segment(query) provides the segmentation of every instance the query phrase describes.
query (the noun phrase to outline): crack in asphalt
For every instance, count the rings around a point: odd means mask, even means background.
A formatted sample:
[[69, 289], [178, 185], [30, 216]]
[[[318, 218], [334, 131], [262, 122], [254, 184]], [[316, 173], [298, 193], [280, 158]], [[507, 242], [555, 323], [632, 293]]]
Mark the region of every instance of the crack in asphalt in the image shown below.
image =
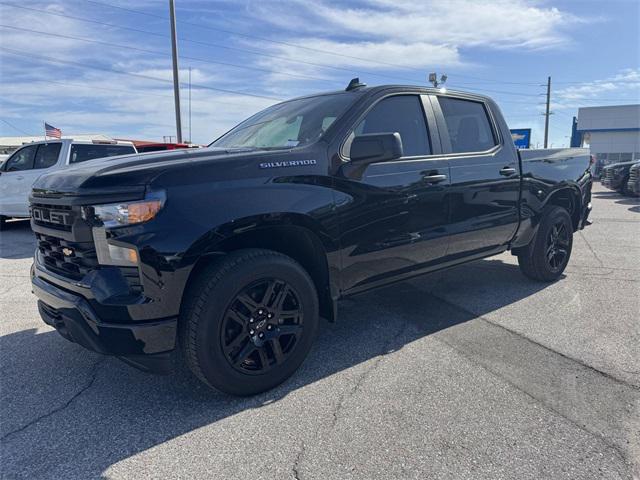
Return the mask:
[[[356, 394], [360, 389], [365, 380], [376, 370], [386, 356], [396, 351], [389, 351], [394, 342], [403, 335], [412, 324], [409, 322], [404, 322], [393, 337], [388, 340], [383, 347], [382, 350], [369, 367], [357, 378], [352, 387], [348, 392], [341, 395], [335, 407], [332, 411], [332, 419], [329, 428], [334, 429], [339, 419], [339, 414], [347, 400]], [[307, 448], [303, 440], [300, 449], [295, 458], [292, 468], [293, 475], [296, 480], [301, 480], [301, 464]], [[322, 427], [320, 423], [314, 436], [316, 436]]]
[[601, 268], [608, 268], [610, 267], [605, 267], [604, 263], [598, 256], [593, 248], [584, 235], [583, 231], [578, 231], [580, 237], [585, 243], [587, 247], [594, 257], [599, 264]]
[[300, 480], [302, 479], [300, 471], [300, 464], [304, 455], [306, 448], [304, 441], [302, 441], [301, 446], [295, 458], [294, 463], [292, 467], [292, 471], [295, 479]]
[[333, 418], [330, 427], [334, 428], [337, 424], [340, 411], [342, 410], [346, 401], [357, 393], [366, 379], [374, 372], [385, 357], [390, 354], [389, 348], [393, 345], [395, 341], [403, 335], [412, 324], [409, 322], [404, 322], [393, 337], [388, 340], [383, 347], [382, 352], [377, 356], [369, 367], [357, 378], [352, 387], [348, 392], [341, 395], [332, 413]]
[[86, 392], [90, 388], [91, 388], [95, 381], [98, 373], [99, 366], [104, 362], [107, 357], [101, 357], [95, 362], [91, 368], [91, 373], [88, 382], [68, 400], [63, 404], [44, 414], [30, 421], [24, 425], [5, 434], [0, 440], [2, 443], [10, 437], [21, 432], [45, 419], [50, 417], [63, 411], [71, 405], [75, 400]]

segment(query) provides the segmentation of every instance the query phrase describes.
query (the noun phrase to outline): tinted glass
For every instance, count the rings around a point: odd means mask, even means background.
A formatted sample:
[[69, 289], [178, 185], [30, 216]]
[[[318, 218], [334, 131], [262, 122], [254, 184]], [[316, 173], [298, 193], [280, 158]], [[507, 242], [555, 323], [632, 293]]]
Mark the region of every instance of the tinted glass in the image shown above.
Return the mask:
[[489, 119], [483, 104], [478, 102], [450, 98], [440, 97], [439, 102], [444, 115], [451, 143], [453, 153], [474, 152], [478, 152], [491, 149], [496, 143]]
[[71, 146], [70, 163], [77, 163], [99, 158], [135, 153], [133, 146], [123, 145], [83, 144], [74, 144]]
[[148, 152], [160, 151], [164, 151], [168, 150], [168, 147], [164, 145], [153, 145], [151, 146], [143, 146], [137, 147], [137, 151], [141, 153]]
[[345, 93], [304, 98], [281, 103], [268, 108], [251, 117], [214, 142], [209, 146], [227, 148], [289, 148], [309, 144], [318, 140], [335, 119], [342, 114], [355, 99], [353, 95]]
[[48, 144], [41, 144], [38, 149], [35, 158], [34, 169], [38, 169], [49, 168], [57, 163], [62, 144], [60, 143], [52, 143]]
[[23, 148], [15, 152], [6, 162], [5, 169], [7, 172], [28, 170], [33, 168], [33, 163], [35, 155], [38, 145], [31, 145]]
[[399, 133], [402, 139], [403, 151], [404, 156], [414, 156], [427, 155], [431, 153], [424, 114], [419, 97], [414, 95], [391, 96], [378, 102], [355, 129], [355, 135], [378, 133]]

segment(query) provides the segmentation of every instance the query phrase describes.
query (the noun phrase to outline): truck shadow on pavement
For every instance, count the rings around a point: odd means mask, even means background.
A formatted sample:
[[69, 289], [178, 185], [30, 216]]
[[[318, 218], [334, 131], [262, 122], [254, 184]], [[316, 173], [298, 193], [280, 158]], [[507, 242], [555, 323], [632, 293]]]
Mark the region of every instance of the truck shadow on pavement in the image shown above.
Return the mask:
[[[543, 289], [546, 285], [529, 281], [522, 276], [517, 266], [497, 260], [485, 260], [437, 274], [394, 285], [344, 301], [341, 305], [340, 318], [336, 324], [325, 324], [307, 361], [289, 381], [274, 390], [250, 398], [234, 398], [208, 389], [185, 373], [162, 376], [145, 374], [125, 365], [116, 359], [97, 355], [63, 339], [55, 332], [28, 329], [0, 337], [0, 356], [2, 372], [0, 441], [2, 450], [4, 475], [13, 478], [93, 478], [105, 475], [108, 468], [121, 461], [187, 433], [208, 425], [208, 431], [225, 450], [245, 448], [232, 443], [234, 436], [225, 433], [228, 423], [215, 423], [247, 411], [285, 400], [290, 395], [311, 395], [332, 403], [332, 398], [321, 392], [328, 387], [315, 382], [341, 382], [333, 375], [369, 360], [401, 349], [409, 343], [447, 328], [477, 319], [481, 315], [508, 305]], [[428, 293], [431, 289], [453, 287], [462, 279], [463, 289], [473, 285], [473, 295], [487, 295], [473, 313]], [[279, 428], [273, 416], [266, 416], [264, 428]], [[290, 412], [305, 412], [291, 408]]]

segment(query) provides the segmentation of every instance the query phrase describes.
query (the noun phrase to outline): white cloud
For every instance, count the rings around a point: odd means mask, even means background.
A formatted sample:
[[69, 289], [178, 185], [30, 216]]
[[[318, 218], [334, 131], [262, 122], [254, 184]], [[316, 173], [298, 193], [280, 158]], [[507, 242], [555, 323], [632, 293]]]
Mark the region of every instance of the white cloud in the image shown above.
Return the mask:
[[[471, 0], [442, 1], [438, 0], [366, 0], [354, 8], [323, 1], [297, 0], [285, 3], [264, 1], [253, 5], [254, 15], [264, 21], [269, 21], [299, 37], [288, 41], [305, 49], [284, 45], [272, 44], [268, 48], [290, 58], [303, 58], [339, 66], [365, 67], [369, 69], [413, 68], [458, 66], [466, 61], [460, 51], [474, 47], [497, 50], [512, 49], [534, 49], [557, 48], [571, 42], [565, 28], [585, 20], [555, 8], [544, 8], [526, 0], [496, 0], [490, 3]], [[334, 52], [344, 56], [322, 54], [316, 50]], [[360, 57], [369, 61], [358, 60], [348, 57]], [[328, 37], [341, 38], [332, 41]]]
[[[580, 83], [567, 87], [558, 89], [552, 96], [555, 108], [574, 108], [589, 105], [589, 102], [598, 101], [599, 98], [608, 98], [640, 102], [640, 69], [626, 69], [609, 78], [587, 82]], [[609, 104], [613, 102], [608, 101]]]

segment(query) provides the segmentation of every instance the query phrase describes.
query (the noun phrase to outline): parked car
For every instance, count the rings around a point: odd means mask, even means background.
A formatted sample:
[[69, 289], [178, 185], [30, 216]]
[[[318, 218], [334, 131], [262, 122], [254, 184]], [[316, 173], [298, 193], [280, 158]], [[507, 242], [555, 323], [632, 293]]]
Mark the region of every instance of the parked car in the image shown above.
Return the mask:
[[629, 172], [629, 178], [627, 184], [627, 193], [637, 196], [640, 196], [640, 162], [636, 162], [630, 167]]
[[609, 189], [617, 191], [624, 194], [628, 193], [627, 190], [627, 185], [629, 180], [630, 170], [631, 166], [638, 162], [636, 160], [608, 165], [603, 168], [600, 179], [603, 186]]
[[116, 356], [146, 371], [167, 372], [176, 358], [183, 358], [193, 373], [209, 386], [237, 395], [254, 394], [276, 386], [294, 373], [306, 357], [318, 330], [319, 316], [336, 321], [339, 299], [400, 280], [505, 252], [516, 255], [524, 275], [546, 283], [560, 279], [571, 255], [573, 233], [588, 224], [592, 186], [589, 151], [541, 152], [529, 159], [520, 158], [499, 108], [490, 98], [476, 94], [409, 86], [366, 87], [354, 79], [345, 91], [308, 96], [274, 105], [246, 120], [204, 149], [186, 149], [124, 158], [44, 175], [37, 180], [32, 195], [32, 225], [38, 244], [31, 278], [42, 319], [66, 338], [95, 351]]
[[198, 148], [190, 144], [182, 143], [146, 143], [144, 144], [137, 145], [137, 151], [141, 153], [146, 152], [163, 151], [179, 149], [186, 148]]
[[16, 218], [29, 217], [29, 202], [28, 198], [34, 181], [42, 174], [65, 169], [78, 163], [98, 158], [137, 153], [135, 148], [131, 142], [99, 141], [76, 141], [72, 139], [55, 140], [34, 142], [24, 145], [13, 153], [0, 168], [0, 230], [6, 219], [12, 217]]

